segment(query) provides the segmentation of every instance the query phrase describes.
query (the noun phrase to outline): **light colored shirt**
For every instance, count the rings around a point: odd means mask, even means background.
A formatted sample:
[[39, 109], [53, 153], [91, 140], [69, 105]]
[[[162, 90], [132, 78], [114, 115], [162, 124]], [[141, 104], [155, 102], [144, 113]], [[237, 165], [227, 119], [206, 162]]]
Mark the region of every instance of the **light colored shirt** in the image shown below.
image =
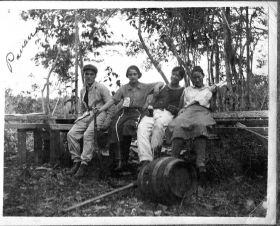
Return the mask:
[[127, 107], [134, 108], [132, 107], [142, 108], [145, 104], [148, 95], [153, 91], [154, 87], [157, 83], [149, 83], [149, 84], [137, 82], [139, 83], [134, 87], [132, 87], [129, 83], [122, 86], [118, 90], [113, 97], [113, 99], [116, 104], [123, 100], [123, 103], [122, 107]]
[[86, 87], [83, 87], [80, 93], [81, 99], [80, 108], [80, 112], [78, 113], [83, 113], [89, 108], [87, 107], [92, 108], [97, 107], [99, 108], [109, 101], [112, 97], [108, 88], [102, 84], [97, 82], [94, 82], [88, 89], [88, 107], [84, 100], [86, 92]]
[[186, 87], [183, 94], [184, 96], [184, 106], [185, 108], [195, 103], [199, 103], [200, 105], [205, 107], [208, 108], [210, 107], [210, 101], [212, 97], [212, 92], [211, 92], [209, 87], [204, 86], [200, 88], [197, 88], [193, 86], [189, 86], [187, 87]]

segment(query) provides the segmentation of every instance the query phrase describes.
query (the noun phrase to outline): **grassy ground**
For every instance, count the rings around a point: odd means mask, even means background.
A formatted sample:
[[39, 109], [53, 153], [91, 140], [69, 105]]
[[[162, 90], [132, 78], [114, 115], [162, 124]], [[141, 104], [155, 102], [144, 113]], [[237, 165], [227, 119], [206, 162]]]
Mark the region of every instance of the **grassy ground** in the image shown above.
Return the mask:
[[20, 166], [17, 161], [15, 148], [5, 151], [4, 160], [4, 199], [3, 216], [215, 216], [238, 217], [263, 217], [267, 214], [264, 206], [266, 199], [266, 168], [265, 149], [254, 140], [249, 138], [239, 142], [239, 137], [227, 137], [212, 149], [207, 166], [208, 170], [208, 181], [205, 188], [198, 187], [195, 192], [171, 205], [154, 202], [148, 199], [144, 199], [137, 188], [133, 188], [123, 191], [69, 212], [63, 213], [63, 209], [88, 199], [113, 190], [112, 184], [127, 184], [135, 179], [137, 175], [128, 175], [118, 178], [109, 177], [100, 179], [98, 165], [94, 160], [86, 177], [80, 180], [76, 180], [65, 174], [66, 168], [61, 166], [54, 167], [46, 163], [40, 166], [35, 166], [32, 162], [32, 152], [29, 153], [31, 164], [27, 167]]

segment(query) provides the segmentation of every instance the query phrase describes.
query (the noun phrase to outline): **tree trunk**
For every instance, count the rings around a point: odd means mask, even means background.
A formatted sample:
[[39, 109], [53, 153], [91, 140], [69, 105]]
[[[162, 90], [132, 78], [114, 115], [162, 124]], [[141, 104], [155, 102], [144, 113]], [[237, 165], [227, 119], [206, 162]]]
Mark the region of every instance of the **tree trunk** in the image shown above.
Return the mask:
[[227, 19], [230, 15], [230, 8], [227, 7], [225, 11], [224, 7], [222, 10], [223, 25], [224, 43], [225, 62], [226, 76], [227, 83], [229, 90], [229, 97], [228, 95], [229, 101], [229, 106], [224, 106], [226, 107], [225, 110], [233, 110], [234, 106], [234, 98], [232, 86], [232, 76], [230, 68], [231, 50], [232, 50], [231, 45], [230, 33], [229, 26]]
[[84, 66], [83, 63], [83, 58], [80, 51], [79, 52], [79, 61], [80, 71], [82, 79], [82, 83], [84, 86], [84, 82], [86, 81], [84, 81], [83, 66]]
[[41, 91], [42, 105], [42, 107], [44, 114], [48, 114], [46, 112], [45, 103], [44, 92], [46, 84], [45, 84], [42, 90]]
[[210, 61], [210, 70], [211, 84], [214, 84], [215, 83], [214, 78], [213, 70], [214, 62], [213, 64], [214, 56], [214, 49], [212, 46], [211, 50]]
[[78, 20], [78, 16], [79, 15], [75, 14], [75, 113], [77, 116], [78, 112], [78, 64], [79, 66], [78, 58], [79, 52], [78, 54], [79, 46], [79, 37]]
[[170, 83], [169, 82], [165, 75], [161, 69], [158, 62], [155, 60], [149, 51], [143, 39], [141, 32], [141, 11], [142, 10], [138, 9], [139, 20], [138, 27], [138, 35], [141, 42], [145, 51], [152, 63], [155, 67], [162, 77], [166, 84]]
[[[215, 40], [214, 48], [215, 52], [215, 83], [219, 83], [220, 79], [220, 53], [219, 49], [218, 40]], [[222, 93], [221, 91], [220, 93], [220, 89], [218, 89], [216, 95], [216, 106], [218, 111], [222, 111], [223, 110], [222, 95], [221, 97]]]
[[[42, 102], [43, 112], [48, 115], [50, 114], [51, 110], [50, 111], [49, 95], [50, 93], [49, 88], [50, 84], [49, 83], [50, 77], [53, 71], [54, 70], [58, 60], [58, 58], [60, 54], [60, 49], [58, 49], [57, 55], [55, 60], [50, 70], [46, 79], [46, 83], [44, 85], [43, 89], [41, 90], [42, 96]], [[46, 101], [44, 97], [44, 92], [45, 88], [47, 88], [46, 99]]]
[[216, 39], [215, 48], [215, 83], [218, 83], [220, 80], [220, 67], [219, 69], [220, 65], [220, 61], [219, 46], [217, 42], [218, 42]]
[[50, 90], [50, 83], [49, 85], [50, 81], [49, 83], [50, 73], [48, 77], [47, 76], [46, 87], [46, 114], [49, 115], [51, 113], [49, 100]]
[[250, 72], [251, 74], [250, 65], [250, 45], [249, 22], [248, 7], [246, 7], [246, 41], [247, 39], [246, 46], [246, 54], [247, 52], [246, 61], [246, 72], [247, 76], [246, 89], [246, 110], [249, 110], [251, 104], [250, 101]]

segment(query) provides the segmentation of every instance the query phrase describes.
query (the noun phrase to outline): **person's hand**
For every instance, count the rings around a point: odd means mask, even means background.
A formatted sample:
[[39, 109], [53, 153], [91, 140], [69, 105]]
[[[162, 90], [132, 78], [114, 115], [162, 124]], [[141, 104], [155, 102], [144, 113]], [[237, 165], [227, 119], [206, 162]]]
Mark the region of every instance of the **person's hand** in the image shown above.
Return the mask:
[[162, 86], [163, 88], [164, 84], [165, 83], [159, 82], [155, 85], [154, 90], [154, 94], [158, 94], [161, 88]]
[[179, 110], [178, 115], [179, 115], [183, 113], [185, 109], [183, 108]]
[[100, 110], [101, 108], [96, 107], [94, 108], [93, 109], [93, 113], [97, 115], [98, 115], [102, 112]]
[[148, 112], [148, 116], [152, 117], [153, 115], [153, 113], [154, 109], [152, 105], [149, 105], [147, 108]]
[[172, 105], [168, 105], [167, 110], [173, 115], [177, 115], [177, 114], [179, 110], [176, 106]]
[[209, 88], [212, 93], [216, 92], [217, 88], [217, 86], [215, 84], [209, 87]]

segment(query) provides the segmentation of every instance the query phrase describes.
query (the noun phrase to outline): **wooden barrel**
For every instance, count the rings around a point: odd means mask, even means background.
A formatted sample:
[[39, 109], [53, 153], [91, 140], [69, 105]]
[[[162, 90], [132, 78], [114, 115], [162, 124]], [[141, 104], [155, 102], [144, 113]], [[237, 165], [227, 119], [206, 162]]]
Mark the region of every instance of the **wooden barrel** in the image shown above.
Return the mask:
[[155, 200], [166, 202], [172, 202], [187, 196], [193, 192], [197, 184], [196, 173], [194, 167], [188, 164], [183, 160], [172, 157], [163, 157], [155, 160], [151, 162], [145, 166], [141, 169], [138, 175], [137, 181], [138, 187], [140, 191], [143, 196], [150, 199]]

